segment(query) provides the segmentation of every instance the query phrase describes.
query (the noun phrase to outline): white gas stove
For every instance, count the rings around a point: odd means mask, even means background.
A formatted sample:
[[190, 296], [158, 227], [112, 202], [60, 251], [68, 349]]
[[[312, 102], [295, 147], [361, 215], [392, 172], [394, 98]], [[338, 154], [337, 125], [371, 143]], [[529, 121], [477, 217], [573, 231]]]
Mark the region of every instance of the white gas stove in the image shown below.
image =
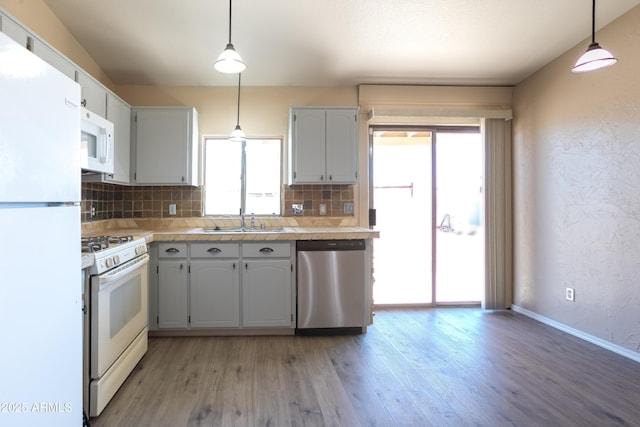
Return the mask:
[[82, 253], [94, 255], [94, 263], [90, 268], [89, 289], [85, 296], [88, 307], [85, 323], [87, 334], [85, 348], [86, 359], [85, 380], [86, 405], [90, 417], [98, 416], [106, 406], [147, 350], [148, 312], [148, 261], [147, 246], [144, 238], [135, 239], [131, 236], [99, 236], [82, 238]]
[[95, 261], [90, 269], [90, 274], [94, 275], [103, 273], [122, 265], [135, 258], [147, 253], [147, 246], [144, 238], [135, 239], [130, 235], [126, 236], [104, 236], [82, 237], [82, 253], [94, 253]]

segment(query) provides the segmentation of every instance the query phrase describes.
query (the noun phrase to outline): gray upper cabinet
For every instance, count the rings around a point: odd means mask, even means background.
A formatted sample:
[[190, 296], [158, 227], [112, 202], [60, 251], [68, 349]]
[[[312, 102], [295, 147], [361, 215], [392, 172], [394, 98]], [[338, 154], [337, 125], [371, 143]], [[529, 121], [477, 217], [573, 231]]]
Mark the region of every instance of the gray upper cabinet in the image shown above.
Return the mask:
[[290, 119], [289, 142], [289, 184], [352, 184], [357, 182], [358, 166], [358, 110], [354, 107], [296, 107], [291, 110]]
[[131, 108], [128, 104], [118, 97], [110, 92], [106, 92], [106, 119], [110, 121], [114, 124], [114, 173], [98, 173], [83, 175], [82, 182], [104, 182], [128, 185], [130, 183], [131, 135]]
[[132, 111], [134, 119], [132, 125], [134, 126], [132, 146], [132, 152], [135, 156], [135, 166], [133, 182], [138, 185], [188, 185], [195, 186], [199, 185], [199, 131], [197, 111], [192, 107], [134, 107]]
[[107, 109], [106, 118], [110, 121], [114, 123], [114, 137], [115, 147], [114, 151], [115, 155], [114, 170], [114, 174], [105, 174], [105, 181], [115, 183], [126, 184], [130, 184], [130, 151], [131, 129], [131, 107], [119, 98], [111, 93], [107, 92]]
[[49, 64], [60, 71], [72, 80], [75, 80], [76, 66], [64, 56], [49, 46], [39, 39], [33, 40], [32, 52]]
[[82, 106], [104, 118], [106, 117], [107, 90], [104, 86], [88, 74], [80, 70], [76, 70], [76, 82], [80, 84], [81, 88], [81, 102]]
[[0, 11], [0, 30], [22, 46], [30, 50], [33, 39], [32, 35], [28, 31], [27, 29], [20, 24], [4, 13]]

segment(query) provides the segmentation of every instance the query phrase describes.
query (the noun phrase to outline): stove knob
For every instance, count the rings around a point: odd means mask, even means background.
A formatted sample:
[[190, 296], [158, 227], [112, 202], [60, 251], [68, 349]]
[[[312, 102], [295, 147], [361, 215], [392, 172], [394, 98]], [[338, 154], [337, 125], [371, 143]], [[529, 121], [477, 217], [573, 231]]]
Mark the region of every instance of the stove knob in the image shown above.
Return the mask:
[[106, 258], [105, 262], [107, 267], [109, 268], [112, 267], [113, 263], [113, 259], [111, 258]]
[[113, 259], [115, 264], [119, 264], [120, 262], [120, 260], [119, 255], [115, 255]]

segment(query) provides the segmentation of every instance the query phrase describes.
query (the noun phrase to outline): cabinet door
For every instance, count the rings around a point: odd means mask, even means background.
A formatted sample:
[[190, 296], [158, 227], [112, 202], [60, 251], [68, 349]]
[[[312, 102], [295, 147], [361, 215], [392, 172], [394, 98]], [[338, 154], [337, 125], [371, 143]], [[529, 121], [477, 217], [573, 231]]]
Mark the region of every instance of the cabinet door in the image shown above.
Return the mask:
[[41, 41], [36, 39], [33, 45], [33, 53], [57, 69], [71, 79], [75, 81], [75, 75], [76, 69], [75, 65], [62, 55]]
[[76, 76], [76, 82], [80, 84], [81, 88], [81, 104], [86, 108], [102, 117], [106, 117], [106, 98], [107, 92], [102, 85], [87, 74], [81, 71], [77, 71]]
[[328, 109], [326, 112], [326, 167], [327, 181], [331, 183], [356, 183], [357, 179], [357, 174], [358, 158], [357, 154], [358, 142], [358, 117], [356, 109]]
[[135, 180], [136, 184], [159, 184], [174, 185], [187, 184], [189, 179], [189, 162], [191, 153], [189, 145], [191, 137], [192, 125], [190, 119], [190, 109], [180, 108], [159, 108], [157, 109], [136, 109], [135, 120], [136, 132], [136, 163]]
[[186, 329], [188, 325], [187, 284], [187, 275], [186, 260], [179, 261], [160, 261], [158, 267], [158, 281], [159, 293], [158, 298], [159, 308], [158, 312], [159, 320], [158, 324], [159, 328]]
[[291, 171], [293, 183], [320, 183], [324, 182], [326, 177], [325, 164], [325, 109], [306, 109], [294, 109], [292, 112], [292, 131], [291, 136], [292, 164]]
[[5, 15], [0, 13], [0, 30], [15, 41], [25, 48], [31, 47], [29, 45], [31, 36], [26, 29], [12, 19]]
[[111, 182], [123, 184], [129, 184], [130, 180], [130, 150], [131, 128], [131, 110], [130, 106], [112, 94], [107, 92], [107, 103], [106, 118], [110, 121], [114, 123], [114, 152], [115, 156], [114, 161], [114, 174], [106, 174], [105, 180]]
[[191, 261], [190, 299], [191, 305], [190, 325], [194, 328], [238, 327], [240, 323], [239, 314], [240, 301], [239, 282], [239, 261], [235, 260]]
[[290, 260], [251, 260], [244, 261], [242, 278], [243, 282], [243, 327], [284, 327], [293, 326], [293, 316], [291, 294], [291, 285], [292, 265]]

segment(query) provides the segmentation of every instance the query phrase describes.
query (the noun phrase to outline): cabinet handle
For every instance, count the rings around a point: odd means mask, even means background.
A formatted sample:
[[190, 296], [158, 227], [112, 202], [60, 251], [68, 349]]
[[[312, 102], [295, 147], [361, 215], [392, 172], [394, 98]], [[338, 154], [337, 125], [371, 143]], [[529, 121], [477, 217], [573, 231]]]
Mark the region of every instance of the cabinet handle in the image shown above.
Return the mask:
[[236, 269], [236, 265], [235, 261], [232, 265], [234, 271]]
[[274, 252], [273, 251], [273, 249], [268, 247], [267, 247], [260, 249], [259, 252], [266, 254]]
[[209, 253], [221, 253], [222, 251], [222, 250], [216, 247], [213, 247], [209, 249], [206, 251]]
[[176, 254], [180, 252], [177, 248], [169, 248], [164, 251], [167, 253]]
[[325, 180], [324, 179], [324, 175], [321, 175], [320, 178], [321, 181]]
[[329, 175], [329, 179], [331, 182], [332, 178], [332, 175]]
[[81, 101], [81, 105], [84, 107], [86, 107], [87, 103], [86, 99], [84, 99]]

